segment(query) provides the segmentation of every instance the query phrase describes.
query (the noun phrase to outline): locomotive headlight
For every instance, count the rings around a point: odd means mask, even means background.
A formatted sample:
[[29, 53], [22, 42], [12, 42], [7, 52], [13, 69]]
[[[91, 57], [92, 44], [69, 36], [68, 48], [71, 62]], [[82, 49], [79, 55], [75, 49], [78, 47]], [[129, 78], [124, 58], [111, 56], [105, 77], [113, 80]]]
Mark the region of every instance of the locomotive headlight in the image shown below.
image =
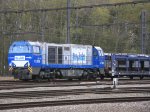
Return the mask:
[[16, 66], [12, 61], [12, 67], [16, 67]]
[[9, 62], [9, 66], [12, 66], [11, 62], [10, 64]]
[[9, 66], [9, 71], [12, 71], [13, 69], [12, 63], [10, 63]]

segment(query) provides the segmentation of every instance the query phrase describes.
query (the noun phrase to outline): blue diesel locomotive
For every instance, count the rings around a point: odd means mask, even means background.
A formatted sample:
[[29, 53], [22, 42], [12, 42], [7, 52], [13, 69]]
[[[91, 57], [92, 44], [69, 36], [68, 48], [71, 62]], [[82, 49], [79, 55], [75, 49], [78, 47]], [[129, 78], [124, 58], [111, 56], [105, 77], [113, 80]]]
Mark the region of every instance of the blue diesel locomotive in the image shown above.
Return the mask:
[[103, 50], [99, 47], [95, 47], [90, 45], [67, 44], [60, 44], [41, 42], [21, 41], [15, 41], [17, 42], [13, 42], [9, 49], [8, 58], [9, 70], [15, 78], [17, 78], [21, 80], [38, 79], [62, 78], [64, 77], [71, 78], [84, 78], [89, 79], [87, 78], [103, 77], [104, 71], [104, 54]]

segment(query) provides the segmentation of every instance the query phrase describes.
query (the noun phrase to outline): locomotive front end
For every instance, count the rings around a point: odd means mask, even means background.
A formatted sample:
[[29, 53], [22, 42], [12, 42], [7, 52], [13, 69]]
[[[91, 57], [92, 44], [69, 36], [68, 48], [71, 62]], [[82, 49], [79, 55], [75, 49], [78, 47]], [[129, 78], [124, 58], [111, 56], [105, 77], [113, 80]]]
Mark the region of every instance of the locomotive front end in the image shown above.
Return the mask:
[[9, 71], [14, 77], [15, 78], [19, 79], [24, 80], [32, 79], [32, 75], [35, 74], [37, 68], [41, 69], [40, 68], [41, 62], [40, 47], [38, 46], [33, 45], [30, 43], [26, 41], [18, 41], [20, 42], [15, 42], [10, 46], [8, 56]]

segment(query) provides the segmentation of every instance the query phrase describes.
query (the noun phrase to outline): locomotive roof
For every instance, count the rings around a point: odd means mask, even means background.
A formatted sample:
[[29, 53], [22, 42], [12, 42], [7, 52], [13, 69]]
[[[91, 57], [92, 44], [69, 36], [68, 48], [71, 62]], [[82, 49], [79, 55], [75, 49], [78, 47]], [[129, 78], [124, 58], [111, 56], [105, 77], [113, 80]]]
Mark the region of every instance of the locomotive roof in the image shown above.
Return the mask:
[[37, 41], [38, 42], [25, 41], [17, 41], [13, 42], [12, 46], [17, 45], [29, 45], [27, 46], [34, 45], [40, 45], [41, 43]]
[[57, 46], [66, 45], [79, 46], [92, 46], [90, 45], [76, 44], [67, 44], [53, 43], [49, 43], [45, 42], [33, 41], [23, 40], [21, 41], [17, 41], [13, 42], [12, 46], [13, 45], [17, 45], [15, 44], [20, 45], [41, 45], [43, 43], [53, 45], [57, 45], [55, 46], [59, 45]]
[[136, 58], [134, 59], [139, 58], [150, 58], [150, 55], [144, 54], [139, 54], [125, 53], [105, 53], [105, 57], [114, 55], [116, 58], [123, 58], [121, 59], [125, 58], [123, 59], [128, 58]]

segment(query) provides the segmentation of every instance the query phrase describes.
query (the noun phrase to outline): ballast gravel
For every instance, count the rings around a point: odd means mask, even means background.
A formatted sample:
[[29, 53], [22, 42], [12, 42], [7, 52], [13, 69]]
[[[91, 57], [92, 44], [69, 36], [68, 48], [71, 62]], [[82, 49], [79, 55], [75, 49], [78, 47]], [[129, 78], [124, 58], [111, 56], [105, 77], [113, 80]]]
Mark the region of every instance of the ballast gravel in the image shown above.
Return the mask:
[[[38, 87], [28, 88], [14, 89], [7, 89], [9, 90], [5, 89], [7, 90], [3, 89], [5, 90], [0, 90], [0, 93], [11, 92], [17, 92], [32, 91], [37, 91], [52, 90], [64, 90], [79, 89], [89, 89], [93, 88], [102, 89], [110, 89], [114, 87], [110, 85], [93, 85], [87, 86], [89, 85], [85, 86], [73, 86], [67, 87], [69, 86], [65, 87]], [[137, 84], [135, 85], [119, 85], [118, 84], [117, 89], [121, 88], [125, 88], [132, 87], [132, 88], [135, 87], [150, 87], [150, 84]]]
[[0, 112], [150, 112], [150, 102], [132, 102], [130, 103], [108, 103], [96, 104], [92, 104], [76, 105], [62, 106], [46, 107], [41, 107], [31, 108], [21, 109], [7, 110], [3, 110]]
[[[121, 103], [106, 103], [92, 104], [76, 105], [60, 106], [46, 107], [42, 107], [28, 108], [22, 109], [4, 110], [0, 110], [0, 112], [150, 112], [150, 101], [146, 101], [148, 102], [139, 102]], [[0, 99], [0, 104], [17, 103], [32, 102], [49, 101], [68, 100], [86, 99], [105, 98], [109, 98], [128, 97], [150, 97], [150, 93], [148, 92], [146, 93], [132, 93], [114, 94], [87, 94], [75, 95], [57, 96], [53, 96], [47, 97], [49, 96], [30, 98], [8, 98]], [[30, 91], [36, 91], [53, 90], [64, 90], [75, 89], [79, 89], [98, 88], [96, 89], [113, 88], [107, 85], [101, 85], [99, 86], [88, 86], [62, 87], [40, 87], [32, 88], [18, 89], [4, 90], [0, 90], [0, 93], [11, 92]], [[148, 84], [146, 85], [120, 85], [116, 87], [118, 88], [113, 90], [116, 91], [120, 88], [133, 87], [150, 87], [150, 85]]]
[[86, 99], [90, 99], [105, 98], [114, 98], [129, 97], [150, 97], [150, 93], [143, 93], [145, 94], [141, 93], [132, 93], [128, 94], [126, 93], [124, 94], [91, 94], [71, 95], [63, 96], [45, 97], [25, 98], [26, 99], [20, 98], [10, 98], [0, 99], [0, 104], [20, 103], [33, 102], [49, 101], [56, 101], [69, 100], [73, 100]]

